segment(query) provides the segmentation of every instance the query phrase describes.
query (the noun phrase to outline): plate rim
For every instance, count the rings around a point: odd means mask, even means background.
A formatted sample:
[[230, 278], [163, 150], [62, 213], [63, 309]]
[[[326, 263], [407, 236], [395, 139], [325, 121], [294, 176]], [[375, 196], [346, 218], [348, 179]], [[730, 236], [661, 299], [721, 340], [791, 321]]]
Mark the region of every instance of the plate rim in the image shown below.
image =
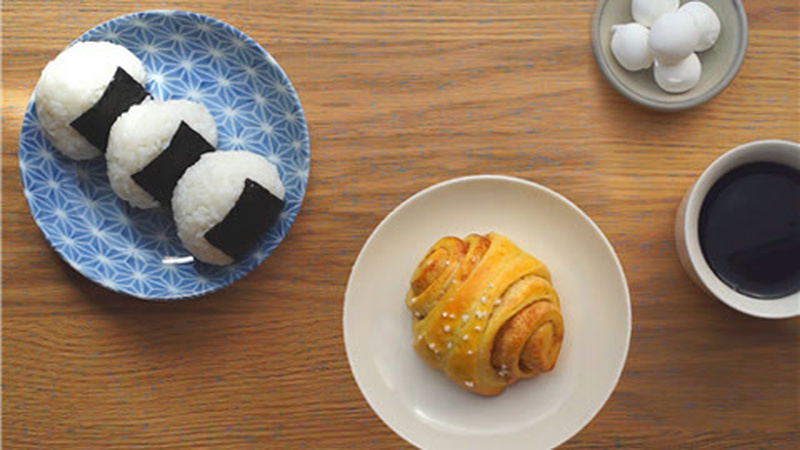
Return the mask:
[[[209, 284], [203, 288], [194, 290], [189, 293], [181, 293], [166, 295], [152, 295], [130, 289], [120, 285], [109, 286], [100, 280], [90, 276], [65, 254], [64, 249], [58, 246], [43, 228], [31, 205], [31, 199], [24, 195], [27, 210], [35, 225], [50, 247], [58, 255], [60, 259], [84, 278], [103, 289], [138, 300], [158, 303], [193, 300], [225, 289], [245, 278], [263, 263], [285, 239], [291, 229], [305, 202], [311, 171], [311, 135], [305, 112], [298, 93], [288, 74], [274, 57], [257, 41], [232, 24], [205, 14], [187, 10], [163, 8], [137, 11], [114, 16], [90, 27], [63, 47], [58, 53], [77, 43], [88, 40], [89, 35], [99, 28], [115, 23], [146, 16], [182, 16], [212, 24], [240, 39], [265, 57], [276, 68], [276, 72], [289, 89], [289, 95], [301, 121], [305, 144], [302, 152], [308, 155], [304, 162], [307, 167], [307, 176], [303, 184], [302, 192], [298, 200], [296, 211], [288, 221], [286, 229], [274, 249], [245, 271], [229, 280], [219, 284]], [[23, 173], [23, 161], [20, 155], [23, 146], [22, 133], [28, 123], [25, 118], [35, 106], [35, 93], [32, 86], [30, 96], [23, 112], [16, 154], [20, 178], [20, 185], [23, 195], [27, 187]]]
[[618, 255], [607, 237], [599, 226], [579, 207], [563, 195], [541, 184], [515, 176], [495, 174], [476, 174], [456, 177], [435, 183], [416, 192], [394, 207], [374, 228], [362, 246], [352, 266], [344, 295], [342, 321], [343, 341], [350, 371], [362, 396], [372, 410], [387, 427], [400, 437], [415, 446], [421, 447], [421, 443], [387, 419], [385, 411], [378, 409], [376, 399], [370, 397], [364, 386], [364, 381], [356, 370], [351, 349], [353, 345], [352, 327], [348, 327], [348, 318], [354, 313], [348, 313], [354, 278], [358, 267], [362, 264], [365, 251], [388, 223], [398, 214], [416, 200], [444, 187], [462, 183], [489, 181], [501, 181], [517, 184], [540, 191], [558, 200], [559, 204], [570, 208], [581, 216], [601, 239], [604, 249], [610, 253], [615, 264], [615, 269], [623, 288], [627, 327], [625, 334], [625, 343], [619, 367], [617, 367], [614, 379], [603, 396], [603, 400], [591, 408], [589, 413], [579, 422], [580, 426], [559, 440], [553, 447], [562, 445], [581, 431], [597, 416], [616, 390], [624, 372], [629, 354], [633, 322], [630, 290], [625, 272]]

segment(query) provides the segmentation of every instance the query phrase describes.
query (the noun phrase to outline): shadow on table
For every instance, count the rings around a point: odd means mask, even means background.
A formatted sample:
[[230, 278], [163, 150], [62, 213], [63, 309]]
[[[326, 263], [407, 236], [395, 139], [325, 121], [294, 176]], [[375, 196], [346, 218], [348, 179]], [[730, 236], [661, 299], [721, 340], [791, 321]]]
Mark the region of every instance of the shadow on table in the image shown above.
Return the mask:
[[[260, 332], [270, 329], [268, 322], [274, 317], [279, 317], [278, 310], [284, 308], [276, 294], [274, 299], [263, 301], [271, 295], [247, 280], [254, 273], [223, 289], [200, 297], [178, 300], [156, 301], [139, 299], [109, 290], [89, 280], [62, 261], [65, 272], [82, 294], [78, 302], [87, 305], [87, 309], [80, 313], [97, 318], [86, 320], [87, 326], [106, 328], [102, 332], [111, 334], [116, 338], [138, 341], [141, 349], [152, 348], [158, 352], [179, 352], [185, 355], [218, 351], [223, 347], [220, 343], [240, 336], [242, 327], [252, 326], [254, 320], [261, 319], [264, 326], [258, 329], [259, 333], [250, 333], [253, 340], [270, 339], [270, 333]], [[266, 263], [255, 270], [259, 277], [270, 277], [264, 273], [271, 269]]]

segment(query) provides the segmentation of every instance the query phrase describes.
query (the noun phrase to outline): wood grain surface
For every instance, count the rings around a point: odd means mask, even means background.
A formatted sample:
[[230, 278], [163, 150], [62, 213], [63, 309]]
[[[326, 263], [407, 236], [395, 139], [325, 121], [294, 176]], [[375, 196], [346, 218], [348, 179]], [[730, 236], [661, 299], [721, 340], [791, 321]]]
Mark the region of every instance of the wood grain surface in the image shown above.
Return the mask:
[[[712, 102], [683, 113], [665, 114], [644, 110], [618, 95], [597, 70], [590, 47], [590, 23], [595, 1], [389, 1], [81, 1], [6, 0], [3, 4], [2, 136], [3, 442], [5, 448], [401, 448], [409, 445], [384, 425], [364, 400], [350, 372], [342, 337], [342, 306], [349, 271], [363, 243], [382, 218], [404, 199], [429, 185], [458, 176], [483, 173], [507, 174], [539, 182], [569, 197], [596, 221], [617, 250], [630, 283], [634, 330], [626, 369], [613, 395], [595, 419], [563, 447], [795, 447], [800, 439], [798, 320], [767, 321], [745, 317], [703, 294], [682, 271], [672, 240], [673, 219], [679, 199], [707, 164], [730, 148], [754, 140], [772, 138], [800, 141], [798, 91], [798, 2], [790, 0], [746, 0], [750, 42], [744, 66], [732, 84]], [[133, 300], [96, 286], [61, 261], [34, 224], [21, 191], [17, 153], [22, 116], [41, 68], [73, 39], [99, 23], [127, 12], [169, 8], [191, 10], [231, 23], [264, 45], [289, 75], [301, 99], [310, 129], [312, 164], [305, 202], [285, 241], [263, 265], [232, 287], [193, 301], [161, 304]]]

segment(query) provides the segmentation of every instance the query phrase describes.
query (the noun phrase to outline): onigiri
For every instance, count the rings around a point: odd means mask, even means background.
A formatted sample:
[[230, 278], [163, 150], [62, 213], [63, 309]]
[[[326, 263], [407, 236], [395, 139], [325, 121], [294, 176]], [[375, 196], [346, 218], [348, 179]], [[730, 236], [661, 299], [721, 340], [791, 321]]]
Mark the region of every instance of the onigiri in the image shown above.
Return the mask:
[[262, 156], [243, 150], [210, 152], [203, 154], [198, 162], [188, 168], [177, 184], [172, 197], [172, 210], [179, 237], [187, 249], [197, 260], [216, 265], [225, 265], [246, 257], [270, 228], [277, 222], [284, 207], [285, 190], [276, 166]]
[[141, 60], [123, 46], [107, 42], [77, 42], [63, 51], [45, 66], [34, 90], [35, 107], [42, 130], [53, 146], [72, 159], [88, 159], [100, 156], [105, 150], [105, 143], [111, 126], [118, 116], [132, 105], [143, 101], [148, 95], [144, 87], [146, 80], [146, 70]]
[[169, 207], [175, 185], [188, 167], [197, 162], [202, 154], [214, 150], [218, 142], [218, 131], [213, 117], [203, 104], [187, 100], [176, 99], [167, 101], [151, 100], [134, 106], [119, 117], [111, 128], [106, 156], [108, 177], [112, 188], [119, 197], [136, 207], [146, 209], [162, 206]]

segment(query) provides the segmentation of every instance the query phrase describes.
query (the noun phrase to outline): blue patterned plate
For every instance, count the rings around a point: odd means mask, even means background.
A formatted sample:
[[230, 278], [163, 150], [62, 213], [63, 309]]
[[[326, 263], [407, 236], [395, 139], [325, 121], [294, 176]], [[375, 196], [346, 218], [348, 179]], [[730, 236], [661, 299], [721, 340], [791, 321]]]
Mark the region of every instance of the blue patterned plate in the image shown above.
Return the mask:
[[122, 45], [141, 58], [148, 72], [148, 91], [158, 99], [186, 98], [203, 103], [214, 117], [219, 129], [219, 150], [244, 149], [263, 155], [275, 164], [286, 189], [286, 204], [279, 221], [261, 240], [248, 257], [228, 266], [211, 266], [194, 260], [181, 244], [169, 210], [138, 210], [119, 199], [110, 188], [103, 157], [85, 161], [71, 160], [52, 147], [39, 128], [32, 98], [26, 112], [20, 136], [19, 160], [24, 192], [37, 225], [60, 256], [83, 275], [109, 289], [143, 299], [168, 300], [199, 296], [228, 286], [253, 270], [278, 246], [294, 221], [304, 197], [310, 164], [309, 137], [302, 108], [290, 81], [274, 59], [256, 42], [232, 26], [199, 14], [177, 11], [147, 11], [119, 17], [93, 28], [76, 40], [108, 41]]

